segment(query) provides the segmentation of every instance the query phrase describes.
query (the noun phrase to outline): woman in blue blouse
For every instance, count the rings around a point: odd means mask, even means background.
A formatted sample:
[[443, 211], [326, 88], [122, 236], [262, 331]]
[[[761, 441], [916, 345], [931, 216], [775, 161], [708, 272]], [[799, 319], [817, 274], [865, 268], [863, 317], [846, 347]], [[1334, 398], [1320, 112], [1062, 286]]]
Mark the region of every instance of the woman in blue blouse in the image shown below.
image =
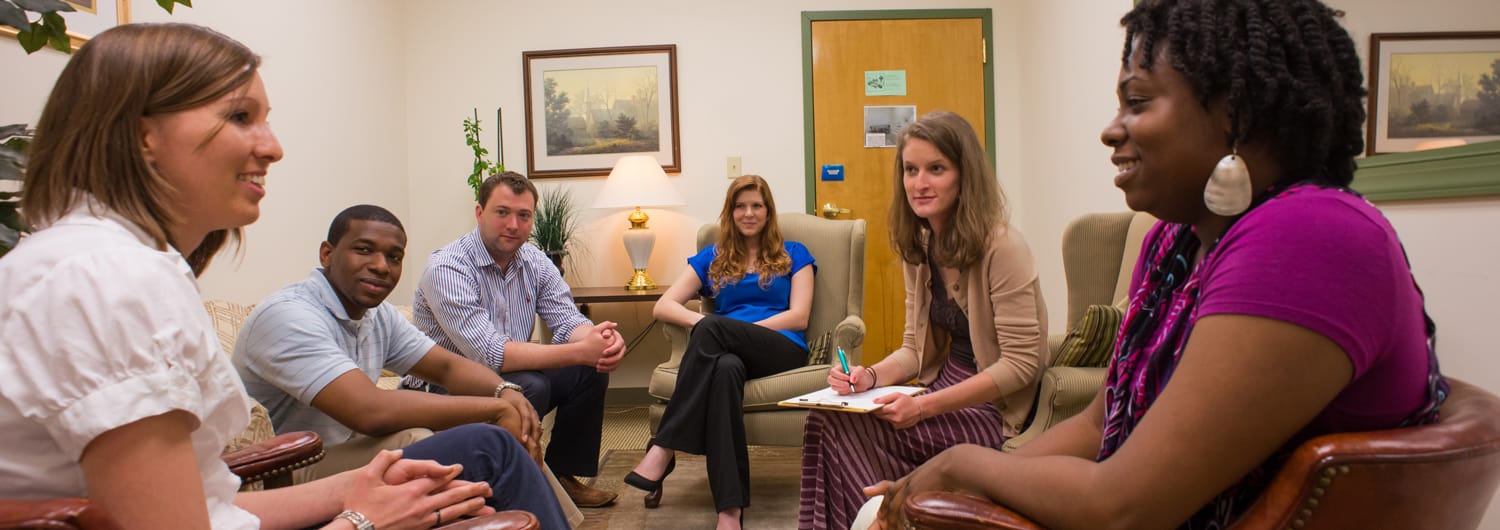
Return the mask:
[[[660, 501], [662, 479], [674, 469], [676, 451], [705, 455], [720, 529], [739, 529], [742, 509], [749, 505], [749, 470], [742, 411], [744, 382], [806, 365], [807, 347], [805, 333], [813, 292], [815, 266], [813, 257], [801, 243], [784, 241], [776, 221], [776, 207], [765, 179], [749, 174], [735, 180], [729, 187], [720, 216], [718, 242], [688, 259], [689, 266], [657, 303], [652, 314], [656, 319], [692, 329], [680, 366], [676, 388], [660, 422], [657, 435], [644, 458], [625, 479], [625, 483], [648, 492], [645, 507], [654, 508]], [[706, 316], [683, 305], [696, 294], [713, 299], [715, 312]]]

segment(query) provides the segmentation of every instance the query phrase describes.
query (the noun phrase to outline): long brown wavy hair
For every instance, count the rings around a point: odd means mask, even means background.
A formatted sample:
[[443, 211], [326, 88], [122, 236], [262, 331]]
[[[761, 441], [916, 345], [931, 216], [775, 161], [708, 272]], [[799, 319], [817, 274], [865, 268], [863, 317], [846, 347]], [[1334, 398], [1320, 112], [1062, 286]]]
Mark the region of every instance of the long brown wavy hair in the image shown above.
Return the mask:
[[[99, 34], [79, 49], [63, 69], [43, 109], [30, 150], [21, 203], [26, 222], [35, 226], [53, 221], [77, 205], [83, 192], [143, 229], [161, 249], [175, 245], [168, 229], [179, 220], [172, 204], [185, 199], [166, 180], [150, 168], [143, 153], [143, 117], [197, 108], [236, 90], [243, 90], [254, 78], [261, 59], [242, 44], [209, 28], [188, 24], [123, 24]], [[241, 238], [240, 228], [210, 232], [196, 248], [180, 249], [196, 275], [202, 272], [222, 247]]]
[[728, 189], [719, 219], [719, 234], [716, 243], [717, 253], [709, 268], [708, 275], [712, 292], [716, 293], [724, 286], [740, 281], [747, 274], [748, 246], [745, 237], [741, 235], [733, 220], [735, 202], [738, 195], [746, 191], [758, 191], [765, 203], [767, 219], [758, 237], [759, 253], [755, 267], [759, 274], [758, 284], [764, 290], [775, 277], [790, 273], [791, 260], [783, 245], [783, 237], [779, 229], [775, 204], [768, 183], [759, 175], [743, 175], [732, 182]]
[[[903, 129], [899, 137], [894, 164], [893, 194], [888, 217], [891, 246], [907, 264], [924, 264], [930, 252], [938, 266], [962, 269], [979, 261], [985, 252], [992, 232], [1006, 219], [1005, 201], [984, 149], [970, 124], [959, 115], [944, 111], [936, 111], [925, 115]], [[921, 139], [933, 144], [955, 167], [959, 174], [959, 192], [949, 228], [941, 234], [934, 235], [927, 221], [917, 216], [910, 206], [903, 182], [904, 168], [903, 149], [911, 139]]]

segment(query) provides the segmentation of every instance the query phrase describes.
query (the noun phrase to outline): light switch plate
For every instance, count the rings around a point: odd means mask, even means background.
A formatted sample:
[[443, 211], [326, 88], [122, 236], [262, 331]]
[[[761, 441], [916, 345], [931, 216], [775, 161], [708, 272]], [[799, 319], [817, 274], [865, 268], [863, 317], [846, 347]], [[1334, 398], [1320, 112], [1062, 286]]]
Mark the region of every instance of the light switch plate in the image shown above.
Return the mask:
[[737, 178], [743, 174], [742, 169], [741, 157], [737, 156], [731, 156], [727, 158], [727, 166], [726, 177], [729, 179], [733, 179]]

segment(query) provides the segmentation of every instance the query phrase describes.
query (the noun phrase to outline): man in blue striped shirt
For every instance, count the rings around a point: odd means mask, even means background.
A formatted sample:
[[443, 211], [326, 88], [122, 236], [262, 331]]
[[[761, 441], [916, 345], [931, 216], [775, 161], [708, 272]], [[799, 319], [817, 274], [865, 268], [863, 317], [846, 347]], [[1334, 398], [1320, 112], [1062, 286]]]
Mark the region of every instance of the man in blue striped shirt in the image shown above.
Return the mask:
[[[614, 501], [616, 493], [584, 486], [575, 476], [596, 476], [608, 375], [617, 367], [624, 354], [624, 343], [613, 322], [593, 323], [579, 312], [559, 271], [539, 249], [529, 244], [538, 193], [530, 180], [512, 171], [489, 177], [481, 185], [479, 196], [483, 201], [475, 207], [478, 228], [431, 255], [414, 299], [414, 323], [438, 344], [485, 365], [523, 387], [524, 394], [539, 414], [557, 411], [545, 460], [574, 502], [581, 507], [606, 506]], [[552, 344], [529, 343], [537, 316], [553, 333]]]

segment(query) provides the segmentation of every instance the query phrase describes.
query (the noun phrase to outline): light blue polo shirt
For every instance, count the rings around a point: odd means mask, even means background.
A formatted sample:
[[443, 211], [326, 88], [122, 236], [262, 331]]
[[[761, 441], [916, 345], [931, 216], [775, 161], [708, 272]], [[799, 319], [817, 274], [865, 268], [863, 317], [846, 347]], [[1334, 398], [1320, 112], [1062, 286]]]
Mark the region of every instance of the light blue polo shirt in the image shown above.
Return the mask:
[[287, 286], [263, 300], [246, 319], [236, 340], [232, 362], [244, 383], [248, 394], [267, 408], [276, 433], [306, 430], [317, 432], [327, 445], [342, 443], [354, 437], [357, 433], [310, 405], [313, 398], [337, 377], [353, 369], [359, 369], [375, 382], [383, 368], [405, 375], [436, 343], [408, 322], [392, 304], [386, 303], [367, 311], [362, 319], [352, 321], [321, 268], [315, 268], [307, 279]]

